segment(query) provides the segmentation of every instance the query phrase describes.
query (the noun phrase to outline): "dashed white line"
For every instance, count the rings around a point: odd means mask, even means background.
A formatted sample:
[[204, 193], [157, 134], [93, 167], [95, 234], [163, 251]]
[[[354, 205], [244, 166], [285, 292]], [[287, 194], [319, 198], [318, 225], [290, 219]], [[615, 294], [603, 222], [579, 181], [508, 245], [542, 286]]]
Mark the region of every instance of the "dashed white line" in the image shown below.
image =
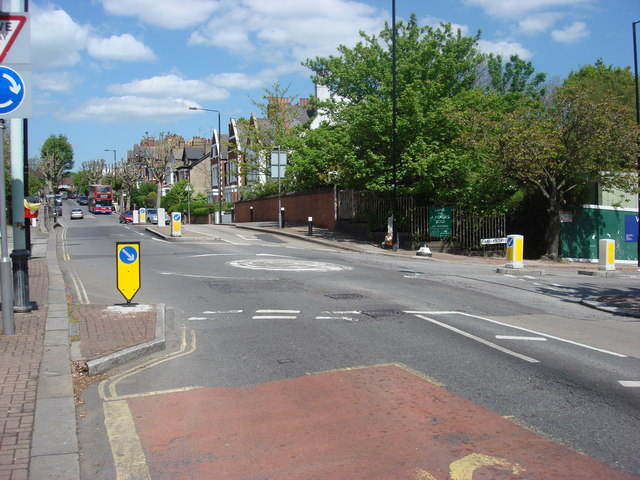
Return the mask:
[[619, 381], [618, 384], [619, 382], [622, 386], [632, 388], [640, 388], [640, 381]]
[[498, 339], [512, 340], [525, 341], [547, 341], [547, 339], [543, 337], [532, 337], [518, 336], [496, 335], [495, 338]]
[[530, 363], [539, 363], [539, 361], [530, 357], [526, 356], [505, 348], [476, 336], [452, 326], [423, 315], [417, 315], [417, 317], [455, 332], [466, 337], [502, 352], [521, 359]]
[[298, 316], [276, 315], [257, 315], [252, 317], [252, 319], [296, 319], [297, 317]]

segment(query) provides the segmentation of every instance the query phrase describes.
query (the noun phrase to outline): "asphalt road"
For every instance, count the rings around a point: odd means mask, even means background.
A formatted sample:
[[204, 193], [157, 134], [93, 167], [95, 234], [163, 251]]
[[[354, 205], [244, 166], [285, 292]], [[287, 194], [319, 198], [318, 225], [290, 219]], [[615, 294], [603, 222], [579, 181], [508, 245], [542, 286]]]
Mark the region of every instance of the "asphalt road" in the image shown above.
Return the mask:
[[613, 280], [562, 274], [548, 278], [516, 278], [496, 274], [493, 268], [344, 252], [269, 234], [218, 227], [219, 240], [208, 244], [164, 242], [145, 233], [142, 227], [117, 225], [116, 215], [64, 222], [60, 250], [61, 266], [77, 302], [110, 304], [124, 301], [115, 288], [115, 241], [141, 241], [142, 288], [134, 300], [139, 303], [164, 303], [172, 309], [172, 341], [166, 352], [124, 369], [86, 391], [87, 407], [79, 419], [83, 478], [472, 478], [474, 472], [494, 478], [634, 478], [640, 475], [640, 390], [627, 386], [640, 380], [639, 323], [581, 306], [577, 302], [585, 292], [634, 291], [640, 280], [632, 275]]

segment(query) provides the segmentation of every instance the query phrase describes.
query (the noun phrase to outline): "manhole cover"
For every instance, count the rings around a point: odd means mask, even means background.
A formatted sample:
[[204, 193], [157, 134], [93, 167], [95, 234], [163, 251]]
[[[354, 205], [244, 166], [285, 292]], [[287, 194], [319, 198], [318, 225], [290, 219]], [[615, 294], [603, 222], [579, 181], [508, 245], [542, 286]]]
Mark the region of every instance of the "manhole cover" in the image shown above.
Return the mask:
[[360, 294], [354, 293], [349, 293], [341, 294], [337, 293], [335, 294], [325, 294], [325, 296], [334, 299], [338, 300], [353, 299], [357, 299], [364, 298], [364, 296]]

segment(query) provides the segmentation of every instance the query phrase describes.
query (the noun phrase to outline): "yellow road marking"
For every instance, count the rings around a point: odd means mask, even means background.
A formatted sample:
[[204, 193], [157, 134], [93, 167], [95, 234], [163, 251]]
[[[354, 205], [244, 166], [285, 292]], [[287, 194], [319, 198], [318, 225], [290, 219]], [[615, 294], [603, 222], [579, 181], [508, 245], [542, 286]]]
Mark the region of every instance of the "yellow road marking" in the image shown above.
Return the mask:
[[485, 466], [496, 466], [511, 470], [512, 474], [516, 475], [525, 471], [522, 467], [516, 463], [511, 463], [502, 458], [485, 455], [477, 453], [473, 453], [455, 461], [450, 464], [450, 478], [453, 480], [473, 480], [473, 473], [479, 468]]
[[119, 374], [105, 380], [100, 383], [98, 388], [100, 397], [104, 400], [111, 400], [119, 398], [116, 389], [118, 383], [122, 380], [143, 370], [176, 358], [193, 353], [196, 349], [196, 338], [195, 331], [191, 329], [191, 346], [187, 351], [186, 328], [183, 325], [182, 333], [181, 349], [176, 352], [168, 354], [157, 359], [153, 359], [129, 369]]
[[125, 400], [107, 402], [103, 403], [105, 422], [115, 466], [117, 480], [151, 480], [143, 449], [136, 431], [134, 421], [127, 403]]

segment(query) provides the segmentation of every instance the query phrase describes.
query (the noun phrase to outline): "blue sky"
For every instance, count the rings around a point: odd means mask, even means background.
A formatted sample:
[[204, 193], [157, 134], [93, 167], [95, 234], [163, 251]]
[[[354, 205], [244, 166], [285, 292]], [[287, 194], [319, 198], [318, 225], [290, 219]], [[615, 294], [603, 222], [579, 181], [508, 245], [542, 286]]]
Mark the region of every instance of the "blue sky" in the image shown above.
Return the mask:
[[[354, 45], [360, 30], [377, 34], [391, 17], [391, 0], [32, 0], [28, 3], [31, 16], [33, 82], [33, 114], [29, 121], [29, 157], [38, 156], [43, 142], [51, 134], [65, 134], [74, 148], [75, 171], [83, 161], [102, 158], [112, 163], [114, 149], [119, 161], [147, 133], [157, 136], [161, 132], [174, 132], [188, 139], [197, 136], [211, 137], [212, 129], [217, 128], [217, 114], [187, 109], [191, 105], [222, 111], [222, 134], [230, 118], [248, 117], [252, 111], [261, 114], [252, 101], [261, 102], [264, 91], [276, 82], [289, 87], [288, 95], [305, 98], [314, 94], [309, 71], [300, 65], [304, 59], [333, 54], [338, 44]], [[633, 67], [632, 21], [640, 20], [639, 0], [395, 0], [398, 21], [415, 12], [421, 24], [437, 25], [441, 21], [450, 22], [471, 36], [482, 29], [481, 50], [509, 55], [515, 53], [532, 62], [536, 70], [563, 79], [568, 73], [601, 58], [609, 65]]]

